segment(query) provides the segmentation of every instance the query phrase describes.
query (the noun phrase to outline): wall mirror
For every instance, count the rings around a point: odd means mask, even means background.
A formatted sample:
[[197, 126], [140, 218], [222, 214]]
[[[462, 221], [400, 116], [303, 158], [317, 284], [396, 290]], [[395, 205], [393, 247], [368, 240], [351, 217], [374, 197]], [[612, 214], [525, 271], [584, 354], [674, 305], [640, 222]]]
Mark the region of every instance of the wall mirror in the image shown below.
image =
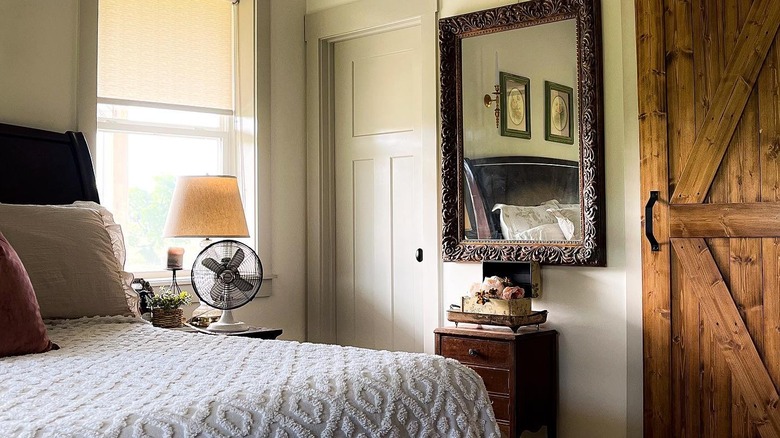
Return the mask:
[[532, 260], [548, 264], [581, 265], [605, 265], [605, 231], [600, 7], [598, 0], [531, 0], [515, 4], [439, 20], [442, 159], [443, 254], [445, 261]]

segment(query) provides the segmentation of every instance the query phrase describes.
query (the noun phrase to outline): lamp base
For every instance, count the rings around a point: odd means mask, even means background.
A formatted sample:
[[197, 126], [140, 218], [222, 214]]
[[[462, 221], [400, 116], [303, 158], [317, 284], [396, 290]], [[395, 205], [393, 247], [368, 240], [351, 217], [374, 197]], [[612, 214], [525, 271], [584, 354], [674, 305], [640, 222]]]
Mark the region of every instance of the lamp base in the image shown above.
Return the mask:
[[210, 324], [207, 328], [207, 330], [215, 332], [238, 332], [247, 331], [249, 328], [248, 324], [234, 320], [231, 310], [223, 310], [222, 314], [219, 320]]

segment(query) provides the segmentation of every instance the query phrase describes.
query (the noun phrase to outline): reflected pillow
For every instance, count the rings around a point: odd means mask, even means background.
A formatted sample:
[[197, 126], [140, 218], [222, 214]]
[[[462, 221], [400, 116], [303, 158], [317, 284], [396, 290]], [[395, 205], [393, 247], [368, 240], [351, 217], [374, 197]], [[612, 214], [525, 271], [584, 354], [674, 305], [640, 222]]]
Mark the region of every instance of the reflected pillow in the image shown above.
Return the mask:
[[562, 241], [567, 240], [559, 225], [557, 224], [545, 224], [530, 229], [518, 234], [516, 240], [529, 240], [552, 241]]
[[112, 241], [100, 212], [91, 208], [79, 208], [59, 206], [19, 205], [0, 204], [0, 228], [23, 262], [35, 291], [42, 318], [77, 318], [89, 316], [133, 315], [128, 304], [123, 283], [125, 275], [114, 253]]
[[500, 225], [505, 239], [514, 240], [530, 240], [519, 237], [521, 233], [541, 225], [550, 224], [557, 224], [557, 218], [549, 212], [550, 205], [532, 206], [518, 206], [503, 204], [497, 204], [493, 207], [492, 211], [500, 210]]
[[3, 234], [0, 233], [0, 287], [0, 318], [3, 322], [3, 333], [0, 337], [0, 357], [46, 352], [56, 347], [49, 340], [46, 329], [43, 323], [32, 284], [22, 263], [17, 254]]
[[567, 240], [582, 240], [582, 234], [581, 217], [579, 205], [575, 204], [572, 206], [564, 208], [553, 209], [552, 208], [547, 211], [555, 217], [563, 233]]

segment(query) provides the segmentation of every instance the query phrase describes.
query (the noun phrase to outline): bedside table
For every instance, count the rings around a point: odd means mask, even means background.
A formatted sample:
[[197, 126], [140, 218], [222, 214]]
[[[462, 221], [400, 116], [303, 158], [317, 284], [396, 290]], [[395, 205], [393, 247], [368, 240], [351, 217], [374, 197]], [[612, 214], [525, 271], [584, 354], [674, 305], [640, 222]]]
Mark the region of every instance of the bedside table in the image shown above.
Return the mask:
[[188, 326], [186, 326], [170, 329], [190, 333], [199, 333], [208, 335], [227, 336], [232, 336], [252, 338], [259, 339], [274, 340], [283, 333], [283, 329], [275, 328], [267, 328], [250, 326], [249, 330], [240, 332], [209, 332], [205, 329], [198, 329]]
[[522, 329], [517, 334], [508, 329], [472, 329], [448, 327], [435, 329], [436, 342], [435, 349], [436, 354], [455, 359], [477, 372], [483, 379], [494, 409], [495, 415], [503, 436], [519, 437], [523, 430], [536, 431], [546, 424], [548, 437], [552, 438], [556, 436], [558, 393], [558, 354], [557, 331], [548, 329]]

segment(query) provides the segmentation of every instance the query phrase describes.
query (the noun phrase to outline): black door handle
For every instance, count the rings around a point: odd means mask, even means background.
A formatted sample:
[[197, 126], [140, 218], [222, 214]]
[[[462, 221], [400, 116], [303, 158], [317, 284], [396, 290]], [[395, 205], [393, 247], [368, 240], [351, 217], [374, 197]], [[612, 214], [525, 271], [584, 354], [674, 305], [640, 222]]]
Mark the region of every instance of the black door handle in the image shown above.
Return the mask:
[[651, 251], [660, 251], [660, 246], [654, 235], [653, 226], [653, 209], [654, 205], [658, 199], [659, 195], [659, 191], [650, 191], [650, 197], [645, 207], [645, 234], [651, 246]]
[[420, 248], [419, 247], [416, 251], [415, 257], [418, 262], [422, 262], [423, 260], [423, 250]]

